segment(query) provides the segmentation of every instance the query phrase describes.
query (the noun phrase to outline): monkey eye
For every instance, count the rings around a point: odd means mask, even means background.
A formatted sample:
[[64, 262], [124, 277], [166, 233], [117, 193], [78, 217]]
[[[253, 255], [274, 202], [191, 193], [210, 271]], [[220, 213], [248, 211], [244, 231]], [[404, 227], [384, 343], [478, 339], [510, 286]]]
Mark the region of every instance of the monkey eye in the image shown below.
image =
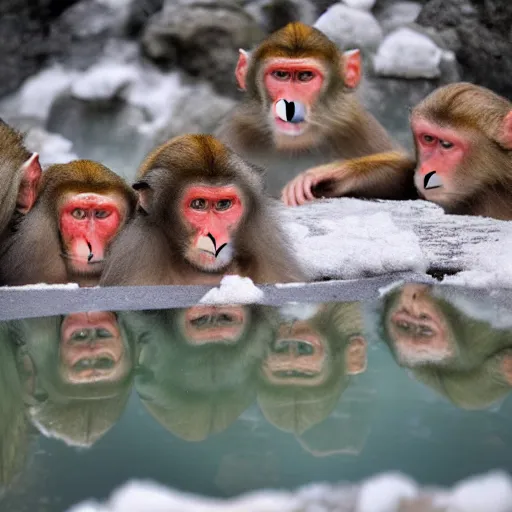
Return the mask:
[[278, 70], [272, 72], [272, 76], [280, 80], [285, 80], [289, 78], [290, 78], [290, 73], [286, 71]]
[[90, 333], [88, 329], [81, 329], [72, 333], [71, 340], [74, 341], [82, 341], [88, 339]]
[[71, 213], [72, 216], [76, 219], [81, 220], [85, 218], [86, 217], [86, 213], [84, 209], [79, 208], [75, 208]]
[[411, 329], [411, 325], [407, 322], [403, 321], [399, 321], [396, 323], [396, 327], [398, 327], [401, 331], [405, 332], [409, 332]]
[[208, 324], [210, 319], [209, 315], [203, 315], [201, 316], [196, 318], [192, 320], [191, 321], [190, 323], [195, 327], [202, 327]]
[[433, 136], [426, 134], [424, 135], [423, 136], [423, 140], [428, 144], [432, 144], [435, 140], [435, 138]]
[[96, 210], [95, 213], [95, 217], [99, 219], [103, 219], [109, 217], [111, 213], [112, 212], [110, 212], [106, 210]]
[[199, 210], [205, 210], [207, 206], [207, 202], [205, 199], [199, 198], [191, 201], [190, 206], [192, 209]]
[[113, 336], [111, 332], [106, 329], [100, 328], [96, 330], [96, 334], [97, 338], [101, 338], [103, 339], [108, 338], [112, 338]]
[[307, 82], [313, 79], [314, 77], [314, 73], [311, 71], [303, 71], [298, 73], [298, 80], [302, 82]]
[[430, 327], [421, 325], [418, 330], [420, 336], [426, 337], [430, 337], [434, 336], [434, 332]]
[[216, 209], [219, 211], [224, 211], [228, 209], [232, 206], [232, 201], [228, 199], [223, 199], [225, 200], [221, 200], [216, 203]]
[[449, 149], [453, 147], [453, 143], [444, 140], [440, 140], [440, 145], [445, 149]]

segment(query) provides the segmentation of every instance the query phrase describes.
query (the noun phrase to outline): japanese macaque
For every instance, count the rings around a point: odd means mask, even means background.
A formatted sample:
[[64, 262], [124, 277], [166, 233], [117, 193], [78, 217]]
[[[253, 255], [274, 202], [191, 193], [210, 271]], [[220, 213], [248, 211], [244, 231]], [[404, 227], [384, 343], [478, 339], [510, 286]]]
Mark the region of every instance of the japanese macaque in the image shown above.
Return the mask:
[[97, 441], [116, 423], [123, 412], [131, 392], [137, 355], [137, 346], [129, 330], [116, 313], [103, 311], [12, 321], [9, 326], [18, 349], [17, 356], [20, 379], [24, 387], [24, 398], [29, 418], [35, 427], [45, 436], [57, 438], [72, 446], [90, 447]]
[[135, 382], [136, 389], [143, 403], [153, 417], [168, 430], [183, 439], [190, 441], [200, 441], [227, 428], [256, 398], [258, 372], [264, 358], [268, 343], [275, 337], [276, 323], [267, 307], [226, 305], [222, 306], [197, 306], [185, 309], [152, 311], [126, 314], [126, 318], [141, 345], [137, 376]]
[[437, 391], [458, 406], [469, 409], [483, 408], [508, 394], [512, 388], [512, 324], [507, 310], [498, 308], [489, 297], [483, 301], [479, 297], [464, 296], [464, 292], [444, 286], [433, 287], [422, 284], [408, 284], [392, 291], [385, 297], [382, 305], [381, 336], [388, 344], [398, 364], [411, 370], [414, 377]]
[[2, 183], [0, 190], [0, 250], [14, 227], [17, 220], [24, 214], [28, 212], [36, 200], [42, 172], [37, 153], [32, 153], [25, 148], [22, 135], [0, 119], [0, 179]]
[[301, 435], [313, 426], [325, 420], [335, 407], [343, 392], [349, 384], [350, 376], [365, 372], [367, 363], [367, 345], [364, 335], [360, 307], [358, 303], [336, 303], [332, 304], [310, 304], [288, 305], [281, 308], [281, 321], [276, 338], [270, 345], [268, 354], [262, 366], [258, 397], [260, 407], [267, 420], [282, 430]]
[[120, 176], [98, 163], [86, 160], [79, 160], [68, 163], [50, 166], [43, 174], [37, 200], [30, 211], [25, 215], [0, 256], [0, 284], [23, 285], [42, 282], [52, 284], [73, 281], [83, 286], [96, 285], [103, 269], [106, 254], [112, 240], [135, 210], [136, 194]]
[[236, 71], [237, 82], [245, 92], [245, 98], [219, 128], [217, 136], [243, 157], [269, 170], [268, 179], [281, 188], [292, 177], [305, 170], [283, 188], [282, 199], [288, 205], [297, 205], [318, 197], [335, 197], [345, 195], [356, 197], [393, 199], [415, 194], [411, 177], [415, 163], [391, 139], [387, 132], [371, 114], [365, 110], [355, 95], [355, 91], [361, 80], [361, 56], [358, 50], [341, 53], [333, 42], [317, 29], [295, 21], [271, 35], [250, 53], [241, 49]]
[[146, 158], [138, 172], [139, 180], [133, 185], [139, 195], [140, 212], [114, 242], [100, 285], [219, 284], [224, 274], [239, 274], [259, 283], [271, 283], [303, 280], [302, 271], [287, 246], [285, 235], [280, 229], [263, 192], [263, 179], [260, 173], [212, 136], [206, 135], [184, 135], [176, 138], [159, 147]]
[[411, 123], [416, 148], [417, 164], [414, 179], [417, 190], [422, 197], [441, 206], [449, 213], [479, 215], [505, 220], [512, 220], [512, 103], [487, 89], [468, 83], [456, 83], [439, 88], [419, 104], [412, 112]]

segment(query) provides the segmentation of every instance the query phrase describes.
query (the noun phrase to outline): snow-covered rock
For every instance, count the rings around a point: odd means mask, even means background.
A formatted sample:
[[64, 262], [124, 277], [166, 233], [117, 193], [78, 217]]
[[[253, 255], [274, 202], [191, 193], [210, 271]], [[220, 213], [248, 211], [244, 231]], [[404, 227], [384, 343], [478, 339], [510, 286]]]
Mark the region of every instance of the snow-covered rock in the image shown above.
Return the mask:
[[25, 141], [26, 145], [29, 150], [39, 153], [39, 158], [41, 165], [45, 166], [53, 164], [63, 163], [67, 163], [79, 157], [72, 151], [73, 145], [71, 141], [58, 134], [48, 132], [40, 127], [33, 127], [26, 132]]
[[383, 36], [382, 30], [374, 16], [370, 13], [362, 10], [353, 8], [341, 3], [338, 3], [331, 6], [316, 22], [314, 26], [326, 34], [340, 49], [344, 50], [354, 48], [359, 48], [363, 50], [372, 50], [376, 49], [382, 40]]
[[71, 92], [74, 97], [84, 100], [92, 101], [113, 99], [127, 86], [135, 81], [138, 76], [138, 70], [136, 65], [104, 61], [93, 66], [74, 80], [71, 88]]
[[376, 0], [342, 0], [343, 3], [348, 6], [352, 8], [353, 8], [366, 11], [370, 11], [374, 6], [376, 2]]
[[383, 9], [382, 11], [377, 14], [377, 19], [386, 34], [407, 24], [415, 21], [423, 7], [420, 3], [409, 1], [401, 1], [392, 4]]
[[253, 304], [260, 303], [264, 296], [264, 294], [260, 289], [256, 287], [251, 279], [247, 277], [241, 277], [237, 275], [227, 275], [221, 279], [220, 287], [211, 289], [200, 301], [201, 304], [219, 304], [223, 305], [232, 304]]
[[377, 74], [383, 76], [410, 78], [438, 78], [441, 74], [440, 67], [444, 52], [428, 37], [405, 27], [398, 29], [387, 36], [379, 47], [374, 59], [374, 69]]

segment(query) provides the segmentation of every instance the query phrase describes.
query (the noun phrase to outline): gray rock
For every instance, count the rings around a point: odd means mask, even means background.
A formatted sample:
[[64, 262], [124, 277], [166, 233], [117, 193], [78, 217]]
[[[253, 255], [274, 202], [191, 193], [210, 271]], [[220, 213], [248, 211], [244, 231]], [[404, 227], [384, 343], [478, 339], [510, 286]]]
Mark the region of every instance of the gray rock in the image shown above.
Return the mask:
[[388, 33], [404, 25], [415, 21], [422, 8], [421, 4], [417, 2], [405, 1], [400, 1], [393, 4], [391, 4], [385, 8], [376, 12], [376, 17], [385, 33]]
[[240, 48], [251, 48], [264, 37], [255, 20], [236, 3], [224, 0], [219, 2], [180, 2], [168, 1], [162, 11], [153, 16], [144, 30], [141, 43], [145, 54], [162, 67], [179, 67], [192, 76], [210, 81], [218, 93], [235, 96], [238, 90], [233, 71], [237, 63]]
[[476, 0], [430, 0], [424, 7], [417, 19], [417, 23], [426, 26], [435, 28], [444, 40], [448, 48], [455, 52], [461, 71], [462, 79], [488, 87], [505, 96], [512, 98], [512, 3], [508, 0], [490, 0], [483, 2]]

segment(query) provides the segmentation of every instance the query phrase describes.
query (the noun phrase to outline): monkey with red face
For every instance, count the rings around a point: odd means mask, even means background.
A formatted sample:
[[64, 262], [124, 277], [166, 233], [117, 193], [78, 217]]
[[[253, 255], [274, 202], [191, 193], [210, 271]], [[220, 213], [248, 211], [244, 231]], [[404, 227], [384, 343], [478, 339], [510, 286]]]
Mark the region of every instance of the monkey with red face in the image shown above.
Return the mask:
[[225, 274], [239, 274], [259, 283], [271, 283], [303, 280], [303, 273], [288, 246], [263, 193], [264, 188], [261, 171], [246, 162], [212, 136], [204, 135], [186, 135], [175, 138], [159, 147], [146, 158], [138, 172], [138, 180], [133, 186], [139, 194], [139, 213], [114, 242], [100, 285], [218, 284]]
[[393, 142], [387, 132], [371, 114], [365, 110], [355, 95], [362, 73], [361, 56], [358, 50], [342, 53], [330, 39], [315, 28], [297, 22], [290, 24], [271, 35], [250, 53], [241, 50], [236, 72], [237, 81], [245, 93], [243, 100], [218, 128], [217, 136], [243, 157], [268, 169], [268, 179], [279, 186], [286, 185], [282, 193], [284, 203], [293, 206], [321, 197], [338, 197], [344, 195], [355, 197], [396, 199], [416, 195], [411, 178], [415, 161]]
[[411, 123], [416, 148], [417, 164], [414, 181], [420, 196], [441, 206], [449, 213], [487, 216], [504, 220], [512, 220], [512, 103], [489, 90], [469, 83], [456, 83], [439, 88], [412, 110]]
[[[40, 283], [56, 284], [72, 281], [84, 286], [92, 286], [97, 284], [103, 268], [106, 253], [111, 242], [133, 212], [136, 204], [136, 195], [120, 176], [98, 163], [87, 160], [79, 160], [64, 164], [52, 165], [43, 173], [37, 200], [21, 221], [0, 254], [0, 284], [21, 285]], [[28, 190], [36, 188], [33, 183]]]

